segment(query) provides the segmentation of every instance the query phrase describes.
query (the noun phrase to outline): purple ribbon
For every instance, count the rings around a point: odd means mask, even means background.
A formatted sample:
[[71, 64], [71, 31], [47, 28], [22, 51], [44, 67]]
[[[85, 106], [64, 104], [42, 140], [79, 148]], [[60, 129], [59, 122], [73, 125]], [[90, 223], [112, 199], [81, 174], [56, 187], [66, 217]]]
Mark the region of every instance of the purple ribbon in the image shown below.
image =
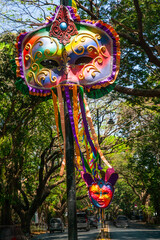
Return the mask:
[[70, 122], [72, 130], [73, 135], [76, 142], [79, 148], [81, 155], [82, 160], [82, 164], [84, 172], [86, 172], [86, 168], [85, 168], [83, 156], [81, 152], [77, 137], [76, 133], [75, 128], [74, 122], [72, 109], [71, 104], [69, 91], [69, 87], [67, 86], [65, 86], [65, 92], [66, 100], [68, 111], [69, 116], [70, 120]]
[[81, 94], [79, 95], [80, 103], [81, 111], [84, 125], [85, 131], [87, 138], [88, 141], [90, 145], [95, 156], [96, 158], [97, 152], [91, 139], [90, 134], [88, 129], [88, 125], [87, 123], [85, 110], [83, 100]]

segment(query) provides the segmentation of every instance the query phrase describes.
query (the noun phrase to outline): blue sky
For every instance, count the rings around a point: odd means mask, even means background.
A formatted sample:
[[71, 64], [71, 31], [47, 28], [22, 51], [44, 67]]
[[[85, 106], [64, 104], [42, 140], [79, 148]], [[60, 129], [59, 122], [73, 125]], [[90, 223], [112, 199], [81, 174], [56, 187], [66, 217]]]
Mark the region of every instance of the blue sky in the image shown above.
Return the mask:
[[37, 7], [34, 3], [34, 1], [29, 1], [33, 3], [29, 4], [29, 3], [22, 4], [21, 1], [15, 0], [16, 1], [10, 0], [0, 0], [0, 33], [8, 31], [15, 32], [20, 32], [18, 31], [23, 30], [30, 31], [33, 27], [31, 29], [30, 24], [31, 22], [36, 23], [44, 22], [46, 17], [48, 16], [52, 16], [51, 13], [55, 11], [51, 9], [55, 7], [54, 6], [53, 4], [59, 5], [60, 1], [58, 0], [50, 0], [51, 5], [45, 6], [45, 5], [40, 7], [42, 8]]

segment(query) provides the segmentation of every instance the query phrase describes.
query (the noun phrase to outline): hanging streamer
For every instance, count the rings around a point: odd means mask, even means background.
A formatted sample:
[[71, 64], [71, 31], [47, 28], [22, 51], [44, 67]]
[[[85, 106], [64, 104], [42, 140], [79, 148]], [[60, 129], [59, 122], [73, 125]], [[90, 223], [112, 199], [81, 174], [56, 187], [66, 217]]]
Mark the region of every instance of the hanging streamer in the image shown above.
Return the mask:
[[69, 87], [67, 86], [65, 86], [65, 93], [67, 105], [69, 115], [72, 131], [73, 135], [76, 142], [79, 148], [81, 156], [82, 161], [82, 165], [85, 172], [86, 171], [84, 162], [84, 158], [81, 152], [78, 140], [76, 133], [75, 126], [74, 122], [72, 109], [71, 104], [69, 91]]
[[92, 135], [92, 136], [94, 140], [95, 145], [103, 162], [109, 167], [111, 168], [111, 166], [106, 159], [103, 154], [101, 150], [99, 145], [97, 136], [95, 132], [91, 116], [87, 102], [85, 98], [84, 99], [85, 106], [86, 112], [86, 117], [87, 117], [90, 128]]
[[84, 125], [85, 131], [87, 138], [88, 141], [90, 145], [95, 156], [97, 155], [97, 152], [91, 139], [90, 134], [88, 128], [86, 117], [84, 105], [83, 100], [83, 88], [80, 87], [80, 96], [79, 94], [80, 103], [81, 111]]
[[59, 116], [58, 112], [60, 112], [58, 110], [57, 97], [53, 90], [52, 91], [53, 105], [54, 107], [55, 119], [57, 131], [59, 144], [60, 148], [61, 153], [62, 152], [60, 144], [59, 128]]
[[86, 135], [85, 134], [84, 138], [86, 146], [86, 150], [87, 158], [87, 163], [89, 164], [90, 155], [89, 154], [88, 144]]
[[61, 124], [63, 136], [64, 142], [64, 155], [60, 171], [60, 176], [62, 176], [63, 175], [66, 162], [66, 139], [65, 126], [65, 122], [64, 109], [62, 95], [61, 88], [60, 84], [57, 88], [58, 98], [59, 102], [60, 114]]
[[[73, 111], [74, 119], [75, 127], [75, 131], [77, 136], [77, 140], [79, 144], [78, 131], [78, 103], [77, 99], [78, 95], [77, 89], [77, 85], [74, 85], [73, 88]], [[77, 165], [80, 170], [80, 153], [79, 148], [77, 144], [77, 142], [75, 142], [75, 147], [77, 159]]]

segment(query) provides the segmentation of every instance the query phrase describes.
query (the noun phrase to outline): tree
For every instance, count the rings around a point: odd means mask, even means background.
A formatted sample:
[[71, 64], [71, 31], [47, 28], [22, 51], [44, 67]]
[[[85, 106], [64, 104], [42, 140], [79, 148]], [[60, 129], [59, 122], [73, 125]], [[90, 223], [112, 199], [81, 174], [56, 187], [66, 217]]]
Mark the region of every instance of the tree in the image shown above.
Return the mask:
[[12, 208], [16, 212], [21, 220], [22, 227], [25, 232], [30, 232], [30, 222], [35, 212], [48, 196], [53, 188], [54, 188], [64, 181], [64, 177], [59, 177], [59, 168], [61, 164], [61, 156], [62, 156], [56, 135], [53, 106], [52, 101], [39, 98], [22, 95], [16, 88], [14, 81], [15, 76], [11, 69], [10, 59], [13, 57], [14, 53], [12, 46], [15, 36], [11, 34], [9, 35], [4, 35], [1, 39], [1, 48], [2, 64], [0, 69], [2, 85], [1, 86], [1, 99], [0, 106], [1, 110], [0, 119], [1, 128], [0, 141], [1, 148], [0, 153], [0, 177], [1, 181], [0, 188], [0, 192], [1, 210], [2, 214], [1, 219], [2, 224], [8, 224], [12, 223], [12, 216], [11, 218]]
[[[21, 184], [17, 188], [16, 186], [15, 191], [13, 197], [12, 196], [13, 200], [12, 206], [15, 211], [19, 216], [21, 220], [21, 225], [24, 232], [30, 232], [30, 226], [31, 220], [35, 213], [38, 209], [43, 203], [49, 195], [50, 194], [52, 189], [55, 188], [64, 181], [65, 178], [59, 176], [59, 172], [57, 172], [61, 164], [61, 161], [57, 162], [60, 157], [60, 151], [57, 151], [55, 146], [54, 139], [55, 141], [54, 137], [51, 141], [50, 145], [45, 149], [43, 151], [41, 155], [41, 159], [40, 163], [39, 170], [34, 172], [32, 168], [32, 179], [29, 178], [28, 174], [24, 174], [26, 175], [26, 179], [25, 180], [21, 180]], [[37, 182], [36, 186], [32, 187], [33, 181], [36, 183]], [[33, 174], [38, 176], [33, 178]], [[35, 164], [35, 161], [32, 162]]]
[[[152, 201], [157, 198], [150, 195], [151, 188], [145, 184], [140, 178], [140, 176], [136, 177], [140, 155], [146, 151], [143, 148], [139, 149], [136, 144], [139, 143], [137, 139], [137, 131], [142, 134], [141, 141], [145, 140], [146, 131], [137, 130], [137, 125], [145, 125], [149, 126], [149, 121], [143, 121], [150, 115], [143, 110], [148, 109], [158, 113], [159, 111], [159, 98], [155, 98], [160, 95], [159, 84], [159, 58], [160, 48], [158, 44], [159, 34], [158, 27], [159, 17], [158, 10], [159, 8], [158, 1], [151, 2], [147, 0], [136, 0], [132, 1], [128, 0], [114, 1], [116, 0], [96, 2], [90, 1], [86, 2], [77, 0], [78, 11], [82, 18], [101, 19], [112, 25], [116, 30], [120, 36], [122, 54], [120, 71], [115, 89], [110, 95], [110, 100], [105, 96], [105, 103], [114, 101], [118, 99], [117, 114], [119, 120], [116, 127], [110, 128], [110, 133], [104, 128], [105, 134], [101, 139], [103, 150], [109, 152], [106, 156], [112, 159], [117, 159], [115, 153], [117, 144], [122, 147], [121, 152], [125, 152], [125, 144], [137, 146], [131, 149], [132, 156], [126, 156], [126, 165], [120, 168], [121, 165], [115, 161], [115, 166], [124, 177], [130, 186], [129, 189], [137, 192], [137, 196], [140, 200], [142, 191], [144, 195], [147, 190], [147, 196], [151, 196]], [[39, 106], [46, 107], [40, 98], [18, 95], [14, 84], [15, 76], [10, 76], [11, 70], [9, 60], [14, 57], [13, 46], [15, 36], [9, 34], [4, 36], [1, 42], [1, 54], [3, 55], [1, 69], [1, 79], [3, 84], [0, 86], [3, 94], [1, 96], [1, 107], [2, 111], [1, 120], [1, 136], [3, 136], [2, 142], [1, 161], [3, 158], [3, 169], [7, 169], [9, 175], [12, 171], [14, 166], [24, 164], [24, 159], [28, 159], [28, 156], [34, 158], [33, 153], [38, 152], [39, 158], [35, 158], [36, 166], [39, 166], [40, 156], [45, 147], [49, 146], [51, 139], [55, 133], [52, 133], [52, 137], [44, 136], [44, 140], [42, 146], [38, 138], [40, 130], [37, 130], [36, 125], [29, 128], [29, 125], [36, 116]], [[24, 29], [28, 31], [32, 28], [39, 26], [43, 22], [49, 11], [54, 12], [55, 6], [52, 1], [16, 1], [3, 1], [1, 15], [5, 21], [15, 24], [13, 29], [19, 31]], [[125, 106], [121, 107], [121, 102], [126, 101], [130, 103], [130, 107]], [[137, 169], [135, 170], [132, 164], [132, 159], [136, 159]], [[35, 129], [37, 135], [32, 138], [32, 129]], [[116, 138], [112, 136], [106, 140], [107, 134], [115, 134]], [[10, 164], [12, 159], [18, 159], [18, 163], [14, 162], [14, 165]], [[46, 121], [48, 110], [45, 117], [41, 116], [41, 121]], [[4, 170], [2, 173], [3, 182], [7, 183], [4, 174]], [[127, 172], [130, 166], [131, 179], [130, 180]], [[50, 128], [44, 130], [51, 136], [50, 132]], [[154, 148], [150, 162], [156, 151]], [[157, 173], [153, 169], [154, 180]], [[140, 183], [137, 187], [136, 183], [137, 177]], [[25, 141], [21, 138], [22, 134], [26, 137]], [[37, 16], [33, 15], [36, 9], [38, 13]], [[154, 146], [153, 137], [150, 145]], [[33, 143], [33, 152], [30, 148]], [[10, 11], [7, 13], [6, 5]], [[25, 147], [23, 150], [17, 146]], [[13, 8], [14, 14], [10, 13]], [[141, 161], [144, 165], [148, 163]], [[123, 111], [118, 110], [119, 106]], [[47, 123], [43, 127], [51, 124]], [[151, 119], [153, 118], [153, 114], [151, 114]], [[158, 142], [159, 136], [156, 136]], [[158, 184], [156, 179], [154, 183]], [[121, 161], [125, 160], [121, 157]], [[6, 200], [8, 195], [6, 193]], [[150, 17], [154, 15], [154, 18]], [[156, 200], [154, 204], [156, 206]]]
[[[128, 203], [136, 203], [141, 210], [142, 208], [146, 220], [148, 221], [149, 217], [154, 213], [156, 213], [159, 219], [159, 212], [158, 199], [160, 195], [159, 188], [159, 179], [160, 173], [159, 164], [159, 113], [155, 113], [154, 111], [143, 109], [139, 106], [134, 107], [123, 104], [123, 111], [121, 113], [121, 120], [117, 125], [121, 124], [121, 131], [118, 131], [119, 138], [121, 138], [121, 145], [115, 145], [115, 152], [111, 154], [107, 154], [109, 158], [116, 170], [120, 175], [120, 179], [124, 180], [132, 191], [133, 196], [131, 201]], [[121, 181], [118, 181], [117, 188], [117, 196], [122, 190], [118, 188], [122, 186]], [[149, 208], [153, 210], [149, 213]], [[122, 201], [126, 202], [124, 197]], [[120, 201], [117, 202], [118, 206]], [[133, 198], [135, 200], [132, 202]], [[109, 147], [109, 144], [106, 145]]]
[[[129, 169], [132, 169], [136, 174], [138, 179], [143, 182], [143, 186], [146, 190], [147, 195], [148, 193], [149, 199], [149, 206], [153, 205], [154, 212], [156, 213], [159, 219], [160, 219], [160, 210], [158, 202], [158, 198], [160, 197], [160, 192], [159, 188], [160, 180], [159, 182], [160, 176], [160, 172], [159, 147], [159, 143], [160, 145], [159, 138], [159, 122], [160, 118], [158, 113], [152, 119], [148, 125], [146, 126], [141, 127], [141, 129], [138, 129], [137, 133], [137, 137], [140, 138], [135, 142], [134, 143], [134, 148], [136, 148], [136, 151], [132, 158], [129, 161]], [[143, 202], [142, 205], [144, 205]]]
[[[64, 181], [58, 188], [54, 189], [54, 194], [50, 194], [49, 198], [46, 200], [49, 204], [49, 211], [48, 215], [51, 217], [58, 217], [63, 219], [64, 222], [65, 220], [65, 215], [67, 211], [67, 195], [66, 184]], [[76, 178], [76, 196], [77, 210], [81, 209], [82, 210], [87, 209], [89, 206], [90, 205], [87, 191], [86, 186], [87, 185], [83, 182], [81, 177], [79, 173], [77, 171]], [[83, 204], [82, 200], [86, 201], [85, 202], [85, 204]]]

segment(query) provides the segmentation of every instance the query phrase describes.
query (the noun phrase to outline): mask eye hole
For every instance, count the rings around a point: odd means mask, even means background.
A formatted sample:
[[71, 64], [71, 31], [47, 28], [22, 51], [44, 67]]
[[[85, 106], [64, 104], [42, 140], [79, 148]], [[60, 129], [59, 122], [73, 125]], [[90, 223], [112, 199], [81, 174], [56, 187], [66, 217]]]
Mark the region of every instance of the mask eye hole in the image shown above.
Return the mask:
[[99, 192], [94, 192], [95, 195], [99, 195]]
[[57, 61], [50, 59], [46, 59], [42, 61], [41, 60], [41, 65], [47, 68], [51, 69], [55, 67], [58, 67], [59, 65]]
[[102, 194], [106, 195], [110, 193], [109, 192], [106, 191]]
[[88, 57], [80, 57], [75, 61], [75, 65], [84, 65], [90, 63], [93, 59], [94, 58]]

